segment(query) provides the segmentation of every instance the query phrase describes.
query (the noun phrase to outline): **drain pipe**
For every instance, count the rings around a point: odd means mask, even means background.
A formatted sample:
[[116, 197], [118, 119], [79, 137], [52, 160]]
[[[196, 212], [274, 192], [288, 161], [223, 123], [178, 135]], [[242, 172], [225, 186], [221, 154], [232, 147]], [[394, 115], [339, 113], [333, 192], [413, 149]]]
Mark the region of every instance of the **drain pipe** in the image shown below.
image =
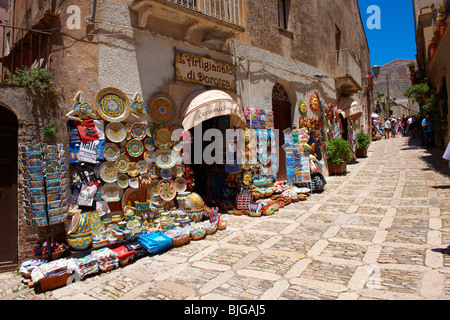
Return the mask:
[[86, 18], [85, 20], [88, 25], [92, 25], [95, 24], [95, 14], [96, 0], [91, 0], [91, 16]]

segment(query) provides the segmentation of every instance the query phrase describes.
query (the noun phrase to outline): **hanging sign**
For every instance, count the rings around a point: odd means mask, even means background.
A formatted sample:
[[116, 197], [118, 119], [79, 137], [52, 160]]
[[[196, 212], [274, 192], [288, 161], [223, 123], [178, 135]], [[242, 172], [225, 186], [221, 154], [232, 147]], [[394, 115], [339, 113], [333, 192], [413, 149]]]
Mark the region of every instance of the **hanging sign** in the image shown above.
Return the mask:
[[207, 86], [236, 91], [236, 69], [235, 65], [196, 55], [181, 51], [175, 50], [175, 80], [180, 81], [187, 82]]

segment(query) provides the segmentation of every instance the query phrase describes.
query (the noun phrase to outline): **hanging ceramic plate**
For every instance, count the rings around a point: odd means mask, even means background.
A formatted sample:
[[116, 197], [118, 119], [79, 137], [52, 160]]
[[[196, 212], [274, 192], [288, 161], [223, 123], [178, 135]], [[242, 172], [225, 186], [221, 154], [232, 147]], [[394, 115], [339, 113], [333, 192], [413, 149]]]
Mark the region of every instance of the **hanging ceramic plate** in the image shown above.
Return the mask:
[[156, 123], [163, 124], [171, 124], [175, 119], [177, 115], [177, 107], [175, 103], [168, 95], [159, 93], [153, 96], [148, 103], [148, 112], [152, 118]]
[[168, 179], [163, 179], [165, 180], [161, 180], [158, 184], [158, 193], [162, 200], [166, 201], [170, 201], [174, 199], [176, 195], [177, 191], [176, 192], [175, 184], [172, 180]]
[[148, 169], [148, 165], [146, 161], [145, 160], [141, 160], [137, 162], [139, 169], [140, 174], [142, 174], [147, 173]]
[[156, 147], [154, 143], [153, 138], [149, 137], [147, 137], [144, 141], [145, 148], [149, 151], [153, 151], [157, 148]]
[[154, 152], [150, 151], [145, 151], [144, 154], [144, 159], [147, 163], [148, 164], [154, 163]]
[[154, 196], [158, 196], [158, 185], [160, 181], [158, 180], [152, 180], [150, 187], [150, 190]]
[[106, 183], [101, 189], [101, 196], [104, 201], [109, 202], [117, 202], [121, 199], [123, 191], [116, 183]]
[[134, 189], [138, 189], [139, 187], [139, 178], [137, 177], [133, 177], [129, 179], [129, 186]]
[[150, 175], [152, 179], [158, 179], [160, 175], [160, 170], [155, 163], [153, 163], [148, 166], [148, 172]]
[[127, 172], [130, 177], [135, 177], [139, 175], [139, 168], [138, 164], [134, 162], [130, 162], [128, 165], [128, 169]]
[[141, 141], [140, 140], [132, 139], [134, 140], [130, 140], [127, 145], [127, 150], [130, 156], [134, 157], [138, 157], [143, 153], [144, 147]]
[[103, 155], [107, 161], [116, 161], [120, 154], [120, 150], [118, 146], [115, 144], [111, 143], [107, 143], [104, 147], [103, 151]]
[[173, 170], [171, 169], [161, 169], [160, 172], [160, 176], [164, 179], [171, 179], [173, 176]]
[[147, 134], [146, 133], [145, 128], [146, 130], [146, 125], [142, 123], [134, 123], [131, 128], [131, 134], [134, 139], [141, 140], [145, 138]]
[[115, 162], [109, 161], [107, 161], [102, 164], [99, 171], [100, 177], [104, 182], [108, 183], [112, 183], [117, 181], [117, 177], [118, 171], [115, 165]]
[[173, 171], [175, 175], [175, 176], [180, 177], [182, 177], [184, 174], [184, 165], [182, 164], [178, 164], [174, 166]]
[[152, 137], [153, 136], [153, 132], [155, 128], [156, 127], [152, 124], [148, 124], [146, 127], [146, 133], [148, 137]]
[[175, 183], [176, 191], [178, 192], [182, 192], [186, 191], [187, 187], [187, 182], [185, 178], [178, 178], [173, 182]]
[[110, 141], [115, 143], [119, 143], [125, 140], [127, 133], [125, 127], [122, 123], [111, 123], [106, 126], [105, 131], [106, 136]]
[[159, 126], [154, 130], [153, 135], [153, 141], [156, 147], [159, 148], [168, 148], [172, 147], [173, 143], [172, 139], [172, 134], [173, 130], [171, 126], [167, 126], [163, 125], [164, 126]]
[[119, 173], [117, 177], [117, 182], [118, 186], [122, 188], [123, 189], [127, 188], [129, 185], [129, 179], [127, 174], [123, 173]]
[[176, 164], [176, 157], [172, 154], [172, 150], [170, 149], [160, 149], [155, 152], [155, 161], [156, 165], [160, 168], [166, 169], [173, 168]]
[[130, 159], [125, 155], [120, 155], [115, 162], [115, 165], [119, 173], [126, 173], [128, 169], [128, 166], [130, 162]]
[[98, 92], [95, 98], [95, 103], [94, 107], [96, 112], [103, 120], [114, 123], [118, 123], [124, 121], [131, 113], [131, 103], [129, 99], [124, 92], [116, 88], [109, 87], [103, 89]]

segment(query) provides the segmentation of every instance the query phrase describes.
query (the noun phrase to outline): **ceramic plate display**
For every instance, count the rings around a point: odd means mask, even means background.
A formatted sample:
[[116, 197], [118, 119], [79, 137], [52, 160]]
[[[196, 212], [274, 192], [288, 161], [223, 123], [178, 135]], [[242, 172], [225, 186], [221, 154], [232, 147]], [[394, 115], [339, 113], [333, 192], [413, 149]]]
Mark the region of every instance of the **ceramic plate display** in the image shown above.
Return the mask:
[[163, 124], [171, 124], [175, 120], [177, 113], [177, 107], [175, 103], [168, 95], [160, 93], [153, 96], [148, 103], [148, 112], [152, 118], [156, 123]]
[[119, 173], [126, 173], [128, 169], [128, 166], [130, 162], [129, 158], [125, 155], [120, 155], [115, 162], [116, 167]]
[[145, 160], [141, 160], [137, 162], [139, 169], [139, 173], [142, 174], [147, 173], [148, 169], [148, 165], [146, 161]]
[[148, 166], [148, 172], [150, 175], [152, 179], [158, 179], [160, 174], [160, 170], [155, 163], [153, 163]]
[[135, 177], [139, 175], [139, 168], [138, 164], [134, 162], [130, 162], [128, 165], [128, 169], [127, 172], [130, 177]]
[[101, 196], [104, 201], [109, 202], [116, 202], [120, 201], [122, 194], [123, 190], [115, 183], [106, 183], [101, 189]]
[[156, 147], [159, 148], [168, 148], [172, 147], [173, 143], [172, 139], [172, 134], [173, 130], [171, 126], [167, 126], [163, 125], [159, 126], [154, 130], [153, 135], [153, 141]]
[[121, 123], [111, 123], [106, 126], [105, 131], [106, 136], [110, 141], [115, 143], [119, 143], [125, 140], [127, 134], [125, 128], [125, 126]]
[[115, 162], [109, 161], [103, 163], [100, 167], [100, 177], [104, 182], [108, 183], [112, 183], [117, 181], [117, 177], [118, 171], [115, 165]]
[[118, 146], [115, 144], [111, 143], [107, 143], [104, 147], [103, 151], [103, 155], [107, 161], [116, 161], [120, 154], [120, 150]]
[[152, 180], [150, 187], [150, 190], [154, 196], [158, 196], [158, 185], [160, 181], [158, 180]]
[[171, 179], [173, 176], [173, 170], [171, 169], [161, 169], [160, 172], [160, 176], [164, 179]]
[[109, 87], [99, 91], [95, 98], [95, 110], [100, 117], [104, 120], [108, 122], [117, 123], [124, 121], [131, 113], [131, 103], [129, 99], [124, 92], [115, 88]]
[[172, 150], [170, 149], [160, 149], [155, 152], [155, 161], [156, 165], [160, 168], [167, 169], [172, 168], [175, 166], [176, 162], [176, 157], [172, 154]]
[[144, 149], [144, 147], [141, 141], [136, 139], [132, 139], [134, 140], [130, 140], [127, 145], [127, 150], [130, 156], [134, 157], [138, 157], [143, 153]]
[[149, 151], [153, 151], [157, 148], [156, 147], [154, 143], [153, 138], [149, 137], [147, 137], [144, 141], [145, 148]]
[[128, 230], [132, 230], [136, 224], [133, 220], [129, 220], [126, 225]]
[[131, 128], [131, 132], [130, 132], [133, 138], [136, 139], [141, 140], [145, 138], [147, 134], [146, 133], [145, 128], [146, 130], [146, 125], [142, 123], [134, 123]]
[[182, 192], [186, 191], [187, 187], [187, 182], [185, 178], [178, 178], [174, 180], [175, 186], [177, 192]]
[[176, 192], [175, 184], [172, 180], [168, 179], [162, 179], [158, 184], [158, 193], [162, 200], [166, 201], [170, 201], [174, 199], [176, 195], [177, 191]]
[[139, 178], [137, 177], [133, 177], [129, 179], [129, 186], [134, 189], [138, 189], [139, 187]]
[[173, 171], [175, 175], [175, 176], [180, 177], [182, 177], [184, 174], [184, 165], [182, 164], [178, 164], [174, 166]]
[[124, 189], [128, 187], [129, 185], [129, 179], [127, 174], [123, 173], [119, 173], [117, 177], [117, 182], [118, 186]]
[[131, 134], [131, 130], [133, 123], [126, 123], [125, 126], [126, 132]]
[[144, 159], [147, 163], [148, 164], [154, 163], [154, 152], [150, 151], [145, 151], [144, 154]]

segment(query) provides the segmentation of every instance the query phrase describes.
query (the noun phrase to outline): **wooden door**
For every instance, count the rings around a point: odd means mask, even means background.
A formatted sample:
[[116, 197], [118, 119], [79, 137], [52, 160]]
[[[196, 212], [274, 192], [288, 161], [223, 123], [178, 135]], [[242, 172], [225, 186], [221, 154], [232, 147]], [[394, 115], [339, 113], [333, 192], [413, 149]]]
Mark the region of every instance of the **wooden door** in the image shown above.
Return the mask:
[[274, 127], [279, 130], [280, 141], [279, 142], [279, 168], [277, 178], [278, 181], [287, 181], [286, 160], [286, 154], [282, 146], [285, 142], [284, 141], [284, 135], [282, 131], [292, 126], [291, 117], [291, 107], [290, 103], [284, 102], [273, 101], [274, 121]]
[[18, 263], [18, 230], [17, 223], [18, 219], [17, 214], [17, 186], [18, 140], [18, 125], [16, 116], [10, 111], [0, 105], [0, 200], [0, 272], [15, 269]]

